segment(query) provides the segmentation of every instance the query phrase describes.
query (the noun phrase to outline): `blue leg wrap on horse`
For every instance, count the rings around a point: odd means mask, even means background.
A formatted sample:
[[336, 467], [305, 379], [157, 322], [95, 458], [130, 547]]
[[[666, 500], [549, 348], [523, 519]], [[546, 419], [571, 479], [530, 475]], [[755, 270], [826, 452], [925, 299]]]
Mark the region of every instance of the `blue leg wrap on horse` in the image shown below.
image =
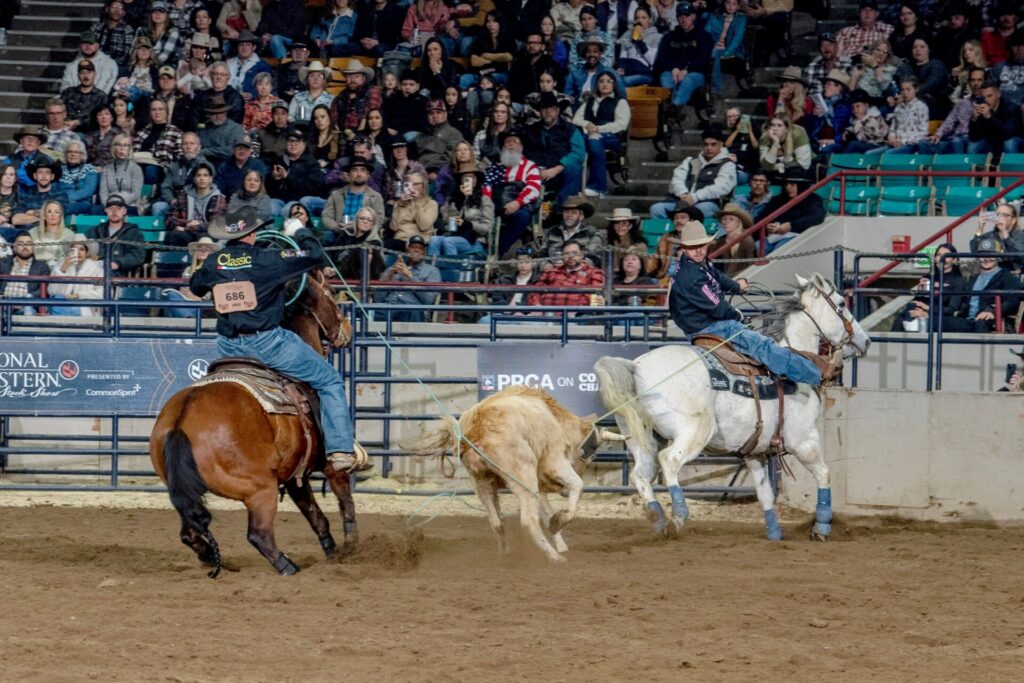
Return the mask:
[[688, 518], [689, 512], [681, 487], [677, 485], [670, 485], [668, 488], [672, 501], [672, 512], [673, 516], [684, 520]]
[[764, 512], [767, 539], [773, 541], [777, 541], [782, 539], [782, 532], [779, 526], [775, 510], [771, 509]]
[[823, 489], [819, 488], [818, 491], [817, 504], [815, 518], [819, 524], [829, 525], [832, 520], [831, 499], [831, 491], [827, 488]]
[[653, 525], [654, 531], [660, 533], [666, 529], [667, 521], [662, 506], [656, 501], [651, 501], [645, 506], [649, 512], [648, 518], [653, 518]]

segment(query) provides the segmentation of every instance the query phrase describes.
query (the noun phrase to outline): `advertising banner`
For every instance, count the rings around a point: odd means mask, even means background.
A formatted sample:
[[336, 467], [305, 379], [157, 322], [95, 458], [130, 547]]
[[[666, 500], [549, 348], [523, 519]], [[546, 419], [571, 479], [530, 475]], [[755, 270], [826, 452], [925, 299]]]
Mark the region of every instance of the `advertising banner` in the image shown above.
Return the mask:
[[596, 413], [600, 415], [605, 412], [598, 393], [599, 387], [593, 368], [597, 360], [604, 356], [634, 358], [652, 349], [647, 343], [625, 343], [575, 342], [566, 346], [554, 342], [532, 343], [498, 343], [482, 344], [478, 349], [478, 396], [482, 399], [509, 386], [524, 385], [540, 388], [551, 394], [570, 411], [580, 416]]
[[214, 339], [70, 339], [66, 337], [7, 338], [0, 344], [0, 415], [21, 416], [75, 414], [100, 415], [129, 413], [155, 415], [172, 395], [206, 374], [210, 362], [219, 356]]

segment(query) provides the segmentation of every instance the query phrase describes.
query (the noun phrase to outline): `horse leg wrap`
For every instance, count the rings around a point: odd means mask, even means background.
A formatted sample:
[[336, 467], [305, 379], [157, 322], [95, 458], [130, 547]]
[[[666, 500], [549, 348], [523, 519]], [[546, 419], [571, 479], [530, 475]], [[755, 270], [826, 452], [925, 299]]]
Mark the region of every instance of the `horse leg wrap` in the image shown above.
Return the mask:
[[327, 557], [331, 557], [336, 551], [336, 544], [332, 536], [329, 534], [319, 539], [321, 546]]
[[281, 553], [276, 561], [272, 563], [273, 567], [277, 570], [280, 575], [285, 576], [292, 576], [300, 571], [299, 567], [292, 562], [284, 553]]
[[666, 517], [663, 509], [660, 503], [656, 501], [651, 501], [645, 505], [647, 511], [646, 515], [649, 521], [653, 522], [653, 530], [657, 533], [662, 533], [666, 530], [667, 522]]
[[684, 521], [688, 518], [689, 512], [681, 486], [671, 484], [668, 488], [672, 502], [672, 516]]
[[357, 525], [355, 521], [344, 521], [343, 526], [344, 536], [346, 541], [355, 541], [358, 535], [357, 530]]
[[831, 534], [832, 526], [831, 491], [827, 488], [819, 488], [818, 493], [815, 517], [814, 533], [823, 536], [827, 536]]
[[782, 532], [777, 519], [775, 509], [765, 510], [764, 515], [766, 530], [766, 536], [769, 541], [777, 541], [782, 540]]

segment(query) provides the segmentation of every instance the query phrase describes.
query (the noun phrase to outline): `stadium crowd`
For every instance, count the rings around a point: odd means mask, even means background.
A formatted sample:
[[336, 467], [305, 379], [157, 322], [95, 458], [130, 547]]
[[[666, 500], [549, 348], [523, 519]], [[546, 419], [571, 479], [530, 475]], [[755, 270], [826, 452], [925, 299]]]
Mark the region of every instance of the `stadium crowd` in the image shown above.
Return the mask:
[[[817, 39], [817, 53], [805, 68], [786, 63], [793, 0], [581, 0], [469, 1], [330, 0], [314, 11], [300, 0], [108, 0], [62, 75], [60, 94], [45, 103], [45, 122], [18, 130], [16, 151], [0, 165], [0, 235], [13, 246], [0, 272], [83, 274], [101, 253], [70, 230], [71, 216], [97, 216], [88, 239], [118, 238], [105, 260], [118, 275], [138, 272], [148, 256], [132, 215], [160, 216], [165, 246], [191, 249], [195, 263], [214, 248], [205, 231], [212, 218], [250, 205], [262, 219], [298, 218], [335, 251], [341, 276], [358, 279], [364, 262], [351, 247], [373, 246], [369, 276], [375, 280], [439, 281], [447, 259], [483, 257], [488, 251], [514, 262], [504, 282], [566, 288], [604, 284], [604, 259], [612, 258], [617, 284], [653, 284], [670, 277], [683, 226], [693, 219], [716, 231], [719, 246], [806, 189], [834, 153], [986, 153], [998, 157], [1024, 151], [1024, 32], [1017, 2], [924, 0], [907, 3], [860, 0], [858, 22]], [[623, 209], [598, 217], [591, 202], [610, 193], [610, 173], [621, 161], [632, 117], [626, 87], [656, 85], [670, 90], [666, 117], [677, 122], [704, 112], [701, 150], [675, 168], [666, 199], [650, 206], [650, 216], [673, 221], [675, 227], [650, 246], [641, 231], [642, 216]], [[724, 106], [723, 78], [751, 64], [786, 67], [763, 104], [765, 122], [759, 131], [751, 112]], [[813, 194], [768, 224], [768, 251], [825, 220], [826, 203]], [[496, 303], [574, 305], [604, 302], [586, 292], [492, 297]], [[1016, 251], [1020, 230], [1013, 206], [1014, 223], [990, 236], [1001, 250]], [[385, 301], [430, 303], [405, 287], [382, 294]], [[96, 298], [96, 289], [50, 287], [50, 296]], [[35, 295], [40, 288], [6, 281], [2, 297]], [[752, 258], [757, 245], [749, 238], [732, 246], [729, 258]], [[21, 257], [40, 242], [31, 262]], [[647, 302], [634, 294], [615, 301]]]

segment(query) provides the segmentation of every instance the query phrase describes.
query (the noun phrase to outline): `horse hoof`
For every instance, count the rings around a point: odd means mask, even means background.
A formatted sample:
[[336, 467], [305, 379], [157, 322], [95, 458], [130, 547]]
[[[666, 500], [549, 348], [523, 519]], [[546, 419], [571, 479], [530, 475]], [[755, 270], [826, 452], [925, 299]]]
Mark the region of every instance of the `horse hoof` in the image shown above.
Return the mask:
[[686, 516], [673, 516], [671, 520], [672, 522], [672, 529], [675, 535], [681, 532], [686, 524], [688, 517]]
[[766, 534], [767, 540], [772, 541], [779, 541], [783, 540], [783, 536], [781, 530], [768, 530]]
[[319, 541], [325, 554], [326, 558], [330, 559], [334, 557], [337, 551], [337, 546], [333, 538], [327, 537]]
[[287, 566], [278, 571], [281, 576], [292, 576], [296, 574], [300, 571], [300, 568], [296, 565], [292, 563], [290, 566]]
[[831, 524], [816, 523], [812, 528], [810, 535], [811, 540], [814, 541], [827, 542], [831, 532]]
[[656, 501], [652, 501], [646, 504], [646, 508], [645, 515], [649, 521], [653, 522], [652, 527], [655, 534], [660, 536], [666, 534], [667, 526], [667, 520], [662, 506]]

